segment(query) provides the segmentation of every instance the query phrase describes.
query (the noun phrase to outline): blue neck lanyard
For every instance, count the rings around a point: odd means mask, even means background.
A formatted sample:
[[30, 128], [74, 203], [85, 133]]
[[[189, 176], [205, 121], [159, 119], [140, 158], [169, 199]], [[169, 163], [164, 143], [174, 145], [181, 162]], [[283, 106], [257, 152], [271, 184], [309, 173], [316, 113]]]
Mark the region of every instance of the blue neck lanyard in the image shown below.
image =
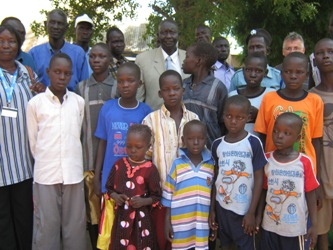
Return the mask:
[[16, 84], [16, 80], [18, 72], [18, 69], [16, 69], [13, 76], [11, 84], [10, 82], [9, 84], [5, 77], [3, 71], [1, 67], [0, 69], [0, 77], [4, 87], [6, 94], [7, 102], [7, 106], [10, 106], [10, 104], [12, 100], [12, 95]]

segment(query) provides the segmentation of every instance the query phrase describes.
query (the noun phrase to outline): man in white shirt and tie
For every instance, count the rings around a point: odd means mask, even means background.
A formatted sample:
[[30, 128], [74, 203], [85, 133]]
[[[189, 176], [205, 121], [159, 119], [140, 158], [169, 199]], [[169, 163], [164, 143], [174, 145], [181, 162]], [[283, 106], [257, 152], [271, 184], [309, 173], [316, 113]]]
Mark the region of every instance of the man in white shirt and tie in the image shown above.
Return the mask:
[[154, 110], [159, 109], [163, 103], [163, 99], [158, 96], [159, 86], [159, 77], [165, 70], [170, 69], [174, 70], [180, 73], [183, 79], [189, 76], [181, 71], [181, 64], [185, 58], [185, 51], [177, 48], [179, 34], [178, 27], [174, 20], [168, 19], [160, 22], [157, 36], [160, 43], [160, 47], [139, 54], [136, 58], [136, 64], [141, 68], [141, 78], [144, 84], [138, 89], [137, 98], [141, 101], [143, 101], [147, 104]]

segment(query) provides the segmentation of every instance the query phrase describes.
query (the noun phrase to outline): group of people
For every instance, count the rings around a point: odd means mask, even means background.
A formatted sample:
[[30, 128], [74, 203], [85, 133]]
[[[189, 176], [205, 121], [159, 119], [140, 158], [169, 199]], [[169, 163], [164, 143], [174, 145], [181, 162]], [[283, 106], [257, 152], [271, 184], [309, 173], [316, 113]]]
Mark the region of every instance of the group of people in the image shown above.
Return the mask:
[[[261, 28], [250, 31], [246, 41], [247, 55], [242, 68], [236, 71], [226, 62], [230, 51], [229, 41], [223, 37], [212, 38], [209, 27], [200, 24], [195, 31], [196, 42], [185, 51], [177, 48], [179, 33], [177, 23], [171, 19], [163, 20], [158, 27], [157, 37], [160, 47], [140, 53], [133, 64], [123, 56], [125, 45], [123, 32], [113, 26], [106, 33], [106, 42], [89, 46], [94, 26], [92, 19], [86, 14], [77, 17], [75, 21], [76, 40], [73, 45], [63, 39], [68, 27], [66, 14], [57, 8], [48, 13], [46, 24], [49, 42], [33, 47], [27, 54], [20, 49], [26, 36], [23, 24], [15, 17], [4, 18], [0, 26], [0, 105], [1, 109], [0, 162], [0, 249], [86, 249], [86, 230], [88, 229], [93, 249], [161, 250], [166, 249], [215, 249], [216, 237], [223, 249], [301, 249], [329, 249], [327, 236], [332, 220], [332, 172], [330, 166], [332, 159], [331, 110], [333, 90], [333, 37], [319, 40], [310, 58], [305, 55], [304, 41], [299, 34], [292, 32], [284, 39], [282, 52], [285, 57], [281, 65], [273, 68], [267, 64], [272, 38], [266, 30]], [[329, 21], [329, 27], [333, 27], [333, 12]]]

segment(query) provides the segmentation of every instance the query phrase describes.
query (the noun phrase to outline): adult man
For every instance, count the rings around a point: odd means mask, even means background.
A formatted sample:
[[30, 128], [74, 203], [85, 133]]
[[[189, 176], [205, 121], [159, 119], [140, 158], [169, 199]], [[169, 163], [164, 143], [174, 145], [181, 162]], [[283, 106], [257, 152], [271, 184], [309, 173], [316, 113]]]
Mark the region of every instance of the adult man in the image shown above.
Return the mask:
[[[260, 29], [255, 29], [250, 32], [246, 39], [247, 50], [248, 54], [256, 52], [261, 53], [266, 56], [268, 56], [270, 52], [270, 47], [272, 40], [271, 35], [265, 29], [259, 28]], [[283, 82], [281, 78], [280, 71], [268, 65], [267, 66], [268, 71], [261, 84], [264, 87], [269, 87], [279, 89], [283, 86]], [[230, 92], [242, 86], [247, 85], [244, 78], [243, 69], [239, 69], [234, 75], [231, 80], [229, 91]]]
[[181, 70], [181, 64], [185, 58], [185, 51], [177, 48], [179, 33], [178, 26], [175, 21], [168, 19], [163, 21], [159, 24], [157, 36], [161, 46], [157, 48], [139, 54], [136, 58], [136, 64], [141, 68], [141, 77], [143, 84], [138, 90], [137, 98], [142, 101], [144, 100], [154, 111], [160, 108], [163, 102], [162, 98], [158, 97], [159, 85], [159, 77], [166, 69], [172, 69], [180, 73], [183, 79], [187, 77]]
[[124, 35], [122, 31], [118, 28], [114, 26], [110, 28], [109, 28], [106, 35], [106, 42], [108, 45], [110, 49], [112, 57], [110, 64], [110, 70], [112, 74], [114, 79], [116, 79], [116, 74], [118, 69], [120, 65], [129, 61], [122, 55], [123, 53], [125, 48]]
[[33, 58], [36, 64], [37, 68], [37, 72], [39, 79], [45, 86], [49, 86], [50, 82], [49, 78], [46, 72], [46, 69], [48, 66], [52, 56], [57, 53], [64, 53], [69, 55], [72, 61], [72, 76], [69, 84], [68, 85], [68, 89], [72, 91], [74, 90], [77, 83], [88, 78], [89, 76], [87, 67], [87, 62], [85, 56], [84, 50], [79, 46], [72, 44], [67, 43], [64, 39], [64, 35], [68, 28], [67, 17], [63, 11], [59, 9], [54, 9], [48, 13], [46, 24], [46, 28], [48, 33], [49, 42], [34, 47], [28, 52]]
[[211, 33], [211, 29], [207, 26], [203, 24], [199, 24], [195, 30], [195, 34], [196, 42], [206, 42], [211, 43], [212, 36]]
[[19, 49], [19, 53], [16, 58], [16, 60], [22, 63], [23, 65], [28, 66], [35, 72], [36, 72], [36, 66], [34, 61], [32, 57], [27, 53], [22, 51], [21, 48], [21, 47], [25, 40], [26, 32], [25, 28], [21, 21], [18, 18], [14, 17], [7, 17], [2, 20], [1, 25], [5, 25], [6, 24], [11, 26], [17, 31], [21, 38], [22, 42]]
[[[76, 37], [75, 44], [81, 47], [85, 52], [87, 62], [89, 61], [89, 52], [90, 50], [89, 43], [91, 39], [93, 33], [93, 29], [94, 25], [92, 20], [87, 14], [83, 14], [83, 15], [77, 17], [75, 21], [75, 33]], [[87, 63], [89, 75], [93, 74], [89, 64], [89, 63]]]
[[214, 76], [222, 81], [228, 90], [229, 90], [231, 79], [235, 72], [235, 71], [226, 61], [229, 56], [230, 52], [230, 46], [228, 40], [224, 37], [216, 37], [213, 42], [213, 46], [217, 49], [218, 53], [218, 59], [214, 65], [215, 70], [214, 72]]
[[[284, 39], [283, 43], [282, 52], [282, 53], [284, 57], [288, 55], [289, 53], [294, 52], [300, 52], [304, 54], [305, 53], [305, 49], [303, 37], [299, 34], [295, 32], [290, 32]], [[282, 63], [274, 67], [281, 71], [282, 67]]]

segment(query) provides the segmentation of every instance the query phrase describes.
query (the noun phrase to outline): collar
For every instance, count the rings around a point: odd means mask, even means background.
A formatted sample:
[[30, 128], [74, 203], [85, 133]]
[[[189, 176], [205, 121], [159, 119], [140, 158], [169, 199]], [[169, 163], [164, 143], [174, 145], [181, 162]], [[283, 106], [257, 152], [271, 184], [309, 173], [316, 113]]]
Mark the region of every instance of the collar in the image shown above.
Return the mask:
[[[48, 44], [46, 44], [49, 51], [54, 54], [54, 51], [49, 42], [46, 43]], [[62, 47], [60, 48], [58, 53], [62, 53], [62, 50], [66, 47], [68, 43], [65, 41], [64, 42], [64, 43]], [[77, 44], [76, 46], [78, 46]]]
[[[206, 162], [210, 160], [211, 160], [212, 157], [210, 151], [205, 147], [202, 152], [201, 154], [203, 159], [202, 162]], [[178, 153], [181, 158], [185, 158], [189, 160], [190, 160], [187, 155], [188, 153], [188, 152], [187, 148], [179, 148]]]
[[92, 73], [88, 80], [87, 85], [89, 87], [95, 85], [100, 84], [100, 83], [112, 86], [114, 85], [114, 81], [115, 81], [111, 73], [109, 73], [107, 77], [101, 82], [97, 82], [93, 76], [93, 75]]
[[225, 61], [225, 65], [219, 61], [216, 61], [216, 63], [214, 65], [216, 69], [218, 69], [222, 68], [226, 70], [229, 70], [233, 68], [226, 62]]
[[18, 62], [23, 62], [23, 52], [20, 48], [19, 53], [16, 58], [15, 60], [20, 61]]
[[[48, 86], [45, 91], [45, 95], [51, 99], [57, 98], [58, 99], [49, 88]], [[66, 87], [66, 92], [64, 96], [64, 100], [68, 98], [68, 96], [69, 92], [67, 88]]]
[[270, 78], [271, 80], [273, 77], [273, 71], [274, 69], [270, 66], [267, 64], [267, 67], [268, 71], [266, 77]]
[[[170, 56], [172, 60], [174, 63], [176, 58], [177, 60], [178, 58], [178, 47], [175, 52], [171, 55]], [[165, 61], [167, 58], [168, 56], [169, 58], [169, 55], [164, 51], [162, 47], [161, 46], [161, 50]]]
[[[161, 108], [162, 114], [163, 114], [168, 117], [170, 117], [170, 112], [165, 106], [165, 104], [162, 104]], [[183, 111], [183, 116], [188, 112], [184, 104], [182, 103], [184, 102], [181, 102], [181, 106]]]

